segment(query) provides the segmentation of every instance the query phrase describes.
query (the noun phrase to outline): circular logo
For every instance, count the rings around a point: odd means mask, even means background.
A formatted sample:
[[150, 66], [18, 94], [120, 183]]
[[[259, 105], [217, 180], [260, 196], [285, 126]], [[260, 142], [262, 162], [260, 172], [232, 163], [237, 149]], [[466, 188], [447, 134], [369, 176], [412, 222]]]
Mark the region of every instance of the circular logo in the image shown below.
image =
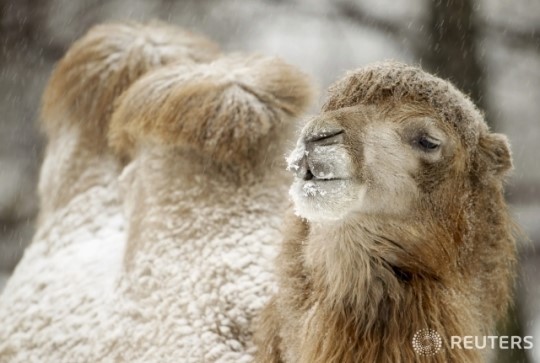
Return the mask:
[[442, 339], [440, 335], [434, 330], [430, 329], [423, 329], [416, 332], [413, 337], [412, 341], [412, 345], [415, 352], [420, 355], [426, 356], [433, 355], [440, 351], [442, 347]]

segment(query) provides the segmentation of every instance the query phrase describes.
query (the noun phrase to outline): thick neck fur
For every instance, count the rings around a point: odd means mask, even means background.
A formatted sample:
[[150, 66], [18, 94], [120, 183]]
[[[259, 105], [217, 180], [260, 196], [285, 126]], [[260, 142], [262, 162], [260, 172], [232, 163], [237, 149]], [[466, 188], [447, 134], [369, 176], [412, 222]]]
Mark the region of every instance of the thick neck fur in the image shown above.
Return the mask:
[[[366, 303], [367, 297], [365, 293], [369, 288], [373, 288], [374, 274], [382, 274], [386, 276], [378, 276], [386, 280], [391, 277], [392, 286], [398, 282], [391, 272], [388, 264], [379, 256], [375, 256], [369, 251], [375, 247], [374, 237], [370, 231], [360, 224], [354, 223], [312, 223], [308, 237], [308, 242], [305, 247], [305, 267], [313, 277], [314, 288], [325, 292], [323, 301], [330, 306], [338, 306], [344, 304], [362, 306]], [[377, 297], [377, 302], [381, 297]]]
[[[486, 327], [470, 298], [457, 262], [449, 260], [446, 252], [438, 256], [428, 249], [424, 255], [417, 252], [413, 239], [428, 232], [430, 228], [411, 228], [411, 221], [389, 220], [381, 222], [379, 218], [357, 216], [349, 221], [332, 223], [310, 224], [291, 216], [295, 221], [286, 234], [295, 238], [287, 240], [278, 261], [281, 273], [282, 294], [276, 305], [287, 318], [282, 323], [285, 327], [274, 347], [282, 350], [284, 362], [341, 362], [482, 362], [482, 352], [474, 350], [450, 350], [450, 336], [483, 335]], [[415, 333], [423, 329], [433, 329], [443, 337], [443, 349], [434, 356], [422, 356], [413, 351], [411, 342]], [[438, 263], [424, 264], [423, 260], [433, 259]], [[423, 236], [428, 240], [434, 235]]]
[[[153, 144], [140, 146], [131, 163], [127, 166], [120, 178], [128, 233], [123, 264], [117, 291], [120, 295], [118, 312], [126, 322], [126, 326], [137, 326], [149, 336], [135, 335], [121, 341], [129, 347], [148, 347], [149, 351], [161, 344], [173, 354], [181, 354], [181, 361], [247, 361], [239, 358], [247, 351], [252, 352], [252, 334], [251, 323], [274, 289], [272, 270], [282, 213], [286, 208], [286, 192], [288, 181], [276, 167], [267, 169], [267, 173], [249, 178], [248, 170], [223, 170], [195, 151]], [[127, 354], [119, 360], [130, 361], [131, 353]], [[232, 344], [232, 340], [243, 342], [244, 346]]]
[[[214, 164], [208, 157], [198, 156], [196, 152], [179, 148], [150, 145], [140, 147], [131, 164], [127, 166], [121, 178], [121, 188], [124, 195], [126, 220], [128, 220], [128, 240], [124, 264], [127, 271], [138, 268], [138, 256], [146, 256], [154, 254], [163, 249], [178, 250], [184, 241], [198, 243], [215, 237], [216, 231], [232, 232], [239, 227], [234, 223], [243, 223], [250, 218], [279, 218], [279, 211], [285, 209], [286, 187], [288, 180], [277, 164], [267, 168], [266, 172], [258, 174], [245, 170], [240, 166], [225, 167]], [[192, 254], [202, 250], [199, 245], [195, 247]]]

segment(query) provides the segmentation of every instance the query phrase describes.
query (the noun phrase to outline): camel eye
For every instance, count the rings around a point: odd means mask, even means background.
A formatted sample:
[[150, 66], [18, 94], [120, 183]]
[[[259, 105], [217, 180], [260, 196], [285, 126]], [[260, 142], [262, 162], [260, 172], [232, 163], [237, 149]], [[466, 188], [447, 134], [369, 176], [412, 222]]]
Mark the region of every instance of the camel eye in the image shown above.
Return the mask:
[[439, 141], [426, 136], [421, 136], [421, 137], [417, 139], [416, 143], [418, 147], [424, 151], [429, 152], [435, 151], [440, 146], [440, 142]]

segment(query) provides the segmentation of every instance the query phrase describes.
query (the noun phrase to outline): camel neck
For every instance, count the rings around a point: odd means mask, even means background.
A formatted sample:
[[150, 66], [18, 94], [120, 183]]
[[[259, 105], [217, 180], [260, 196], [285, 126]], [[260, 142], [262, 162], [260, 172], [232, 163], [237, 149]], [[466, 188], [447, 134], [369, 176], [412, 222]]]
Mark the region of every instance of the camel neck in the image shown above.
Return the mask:
[[[304, 264], [313, 292], [310, 298], [308, 313], [313, 323], [309, 326], [324, 327], [324, 331], [315, 329], [305, 331], [304, 347], [317, 347], [316, 341], [327, 341], [332, 343], [324, 344], [316, 349], [306, 349], [299, 361], [322, 362], [331, 361], [330, 357], [342, 357], [344, 362], [355, 361], [355, 357], [364, 357], [369, 361], [377, 362], [394, 361], [414, 361], [417, 357], [410, 342], [417, 332], [428, 329], [435, 331], [443, 337], [446, 343], [453, 336], [481, 334], [481, 327], [473, 325], [476, 319], [474, 307], [459, 287], [430, 274], [426, 271], [411, 270], [417, 265], [413, 260], [410, 265], [397, 263], [402, 259], [398, 251], [385, 244], [394, 234], [383, 236], [376, 233], [377, 226], [374, 221], [372, 225], [364, 223], [348, 224], [335, 223], [311, 225], [304, 245]], [[477, 361], [477, 352], [462, 351], [454, 354], [468, 361]], [[405, 344], [400, 351], [383, 344], [390, 341], [401, 341]], [[437, 362], [448, 362], [448, 354], [441, 354], [432, 361]]]
[[[138, 256], [148, 256], [154, 254], [160, 254], [163, 249], [169, 250], [172, 257], [172, 251], [187, 248], [184, 244], [197, 243], [214, 237], [208, 231], [226, 231], [234, 227], [235, 223], [240, 223], [250, 215], [265, 214], [273, 214], [284, 206], [287, 182], [278, 178], [279, 172], [270, 174], [268, 178], [238, 181], [213, 169], [212, 164], [202, 161], [191, 153], [179, 150], [157, 147], [140, 150], [134, 160], [121, 177], [121, 188], [125, 205], [125, 213], [128, 226], [126, 257], [124, 262], [127, 270], [134, 268], [138, 263]], [[192, 254], [202, 250], [200, 246], [192, 246]]]

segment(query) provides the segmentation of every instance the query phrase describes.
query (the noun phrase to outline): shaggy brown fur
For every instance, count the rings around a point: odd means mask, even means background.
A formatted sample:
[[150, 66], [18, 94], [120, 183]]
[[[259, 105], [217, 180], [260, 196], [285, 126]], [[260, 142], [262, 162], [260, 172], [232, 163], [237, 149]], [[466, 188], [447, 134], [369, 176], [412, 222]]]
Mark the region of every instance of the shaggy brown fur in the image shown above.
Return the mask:
[[288, 121], [305, 109], [312, 96], [312, 91], [306, 75], [277, 59], [254, 56], [230, 56], [208, 64], [188, 66], [172, 66], [161, 69], [148, 75], [129, 90], [114, 115], [111, 126], [110, 143], [120, 154], [133, 152], [133, 140], [157, 140], [165, 145], [178, 146], [192, 149], [209, 159], [228, 166], [241, 165], [252, 175], [254, 167], [264, 167], [262, 160], [273, 161], [282, 139], [276, 133], [284, 133], [282, 126], [290, 126]]
[[88, 31], [86, 35], [73, 44], [54, 70], [44, 94], [42, 116], [46, 132], [50, 133], [58, 129], [61, 123], [70, 122], [77, 122], [90, 134], [98, 133], [102, 140], [108, 128], [108, 123], [115, 99], [143, 74], [150, 70], [172, 62], [188, 64], [213, 60], [219, 53], [218, 47], [207, 39], [175, 27], [157, 22], [152, 22], [147, 25], [135, 23], [113, 24], [98, 25]]
[[218, 47], [205, 38], [169, 25], [154, 22], [147, 25], [135, 23], [97, 25], [88, 31], [86, 35], [73, 44], [54, 70], [44, 92], [42, 115], [42, 126], [46, 133], [49, 141], [40, 179], [41, 215], [64, 205], [76, 195], [103, 181], [103, 173], [119, 167], [116, 163], [118, 158], [111, 153], [107, 145], [107, 133], [115, 100], [135, 81], [146, 72], [172, 62], [187, 64], [210, 60], [218, 55]]
[[[389, 62], [374, 65], [352, 72], [334, 86], [320, 116], [305, 127], [304, 133], [332, 122], [344, 130], [344, 143], [352, 161], [358, 181], [376, 184], [364, 170], [366, 145], [380, 142], [366, 139], [366, 128], [383, 122], [390, 127], [402, 127], [418, 117], [430, 117], [449, 141], [436, 162], [422, 156], [411, 178], [415, 181], [417, 194], [405, 212], [388, 210], [365, 213], [352, 211], [346, 218], [328, 223], [302, 219], [291, 212], [287, 217], [283, 246], [278, 259], [279, 291], [263, 313], [257, 337], [260, 362], [330, 363], [365, 362], [397, 363], [420, 362], [482, 362], [486, 356], [480, 350], [450, 349], [450, 336], [484, 336], [493, 334], [496, 320], [503, 316], [510, 301], [515, 261], [513, 229], [503, 197], [503, 180], [511, 165], [510, 151], [505, 136], [490, 133], [481, 115], [468, 98], [455, 89], [451, 84], [410, 66]], [[415, 333], [423, 329], [433, 329], [441, 335], [443, 342], [442, 350], [431, 356], [421, 356], [414, 351], [411, 342]]]

